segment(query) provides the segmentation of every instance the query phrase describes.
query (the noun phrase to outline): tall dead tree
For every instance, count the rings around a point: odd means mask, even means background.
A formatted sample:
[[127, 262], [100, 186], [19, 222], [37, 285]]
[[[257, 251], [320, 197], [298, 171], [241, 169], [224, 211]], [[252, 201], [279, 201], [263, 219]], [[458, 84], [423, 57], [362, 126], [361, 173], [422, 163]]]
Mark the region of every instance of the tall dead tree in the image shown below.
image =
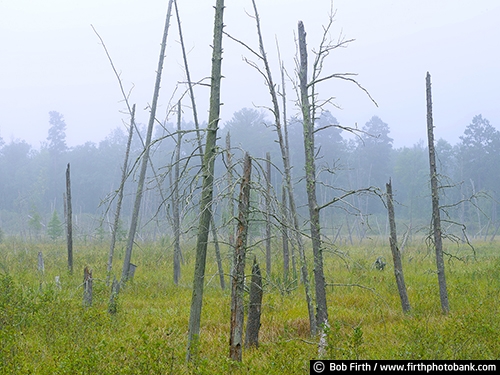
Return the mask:
[[200, 205], [200, 212], [197, 237], [195, 269], [194, 273], [193, 288], [188, 331], [188, 339], [186, 359], [190, 361], [198, 346], [203, 295], [207, 248], [207, 244], [210, 224], [212, 220], [212, 208], [215, 160], [217, 153], [216, 142], [220, 111], [220, 93], [222, 57], [222, 45], [224, 0], [216, 0], [214, 23], [210, 98], [209, 119], [206, 131], [206, 142], [202, 168], [202, 185]]
[[247, 245], [248, 221], [250, 197], [251, 159], [247, 152], [244, 158], [243, 174], [238, 204], [238, 208], [239, 212], [238, 217], [236, 244], [234, 252], [231, 297], [231, 310], [230, 333], [230, 359], [237, 361], [242, 361], [244, 310], [244, 303], [243, 299], [244, 289], [246, 250]]
[[[192, 82], [190, 76], [190, 72], [188, 64], [187, 55], [184, 42], [179, 12], [176, 0], [174, 0], [177, 22], [178, 20], [178, 28], [180, 41], [183, 57], [189, 93], [190, 96], [194, 122], [197, 138], [199, 153], [202, 166], [203, 164], [203, 155], [202, 136], [199, 127], [199, 123], [197, 113], [197, 109]], [[223, 270], [217, 231], [215, 225], [215, 221], [212, 214], [210, 225], [212, 229], [212, 235], [214, 243], [216, 259], [218, 267], [219, 277], [221, 289], [225, 289], [224, 271]]]
[[401, 255], [397, 242], [397, 236], [393, 201], [392, 184], [390, 179], [386, 186], [387, 201], [388, 217], [390, 229], [390, 236], [389, 238], [394, 267], [394, 272], [402, 307], [404, 313], [410, 312], [410, 305], [404, 278]]
[[[258, 53], [239, 41], [233, 38], [236, 42], [241, 43], [263, 62], [265, 71], [261, 71], [255, 63], [248, 61], [250, 65], [258, 70], [263, 75], [270, 94], [272, 105], [270, 109], [273, 115], [275, 123], [274, 123], [280, 148], [284, 170], [284, 184], [288, 197], [288, 202], [290, 209], [290, 213], [294, 238], [298, 249], [301, 267], [301, 276], [304, 286], [308, 311], [311, 335], [316, 335], [316, 323], [313, 305], [310, 288], [309, 278], [302, 235], [296, 205], [292, 181], [290, 160], [286, 128], [286, 114], [283, 122], [281, 119], [278, 101], [278, 93], [272, 77], [271, 71], [265, 50], [260, 25], [260, 20], [256, 4], [254, 0], [252, 0], [254, 11], [260, 53]], [[287, 113], [284, 107], [284, 113]], [[281, 64], [283, 74], [283, 67]]]
[[160, 53], [153, 96], [150, 111], [150, 115], [145, 142], [137, 188], [131, 221], [128, 237], [127, 246], [122, 270], [121, 283], [125, 283], [128, 279], [132, 252], [139, 219], [139, 215], [146, 176], [147, 167], [149, 160], [150, 147], [156, 115], [157, 102], [158, 102], [163, 65], [165, 56], [166, 44], [170, 21], [171, 11], [173, 0], [169, 0]]
[[114, 219], [111, 234], [110, 248], [109, 251], [107, 267], [108, 281], [112, 268], [113, 258], [116, 242], [116, 238], [119, 227], [121, 211], [124, 193], [124, 188], [128, 173], [128, 163], [131, 145], [133, 136], [133, 132], [135, 127], [135, 104], [133, 104], [131, 112], [131, 118], [129, 127], [129, 131], [123, 165], [122, 168], [122, 173], [120, 185], [118, 192], [117, 200]]
[[449, 306], [446, 281], [444, 263], [442, 241], [442, 233], [440, 216], [438, 178], [435, 151], [434, 143], [432, 107], [431, 82], [431, 76], [427, 71], [426, 80], [427, 119], [428, 148], [429, 152], [430, 175], [431, 183], [432, 211], [432, 230], [436, 256], [436, 260], [441, 307], [444, 314], [449, 313]]
[[308, 201], [310, 227], [314, 261], [315, 292], [316, 302], [316, 322], [318, 331], [322, 331], [324, 325], [328, 325], [328, 316], [324, 273], [320, 225], [319, 208], [316, 195], [316, 176], [315, 153], [314, 130], [314, 119], [311, 115], [311, 105], [309, 100], [309, 96], [307, 72], [307, 54], [306, 33], [302, 21], [299, 21], [298, 26], [299, 58], [299, 81], [300, 99], [303, 121], [303, 129], [305, 160], [306, 186]]
[[266, 275], [269, 280], [271, 276], [271, 219], [271, 157], [270, 152], [266, 152], [266, 186], [265, 207], [266, 205], [265, 214], [265, 222], [266, 220], [265, 229], [265, 237], [266, 259]]
[[73, 273], [73, 240], [72, 217], [71, 188], [70, 169], [70, 165], [68, 162], [66, 172], [66, 218], [67, 240], [68, 264], [69, 273]]
[[180, 234], [180, 224], [179, 201], [179, 191], [180, 159], [182, 135], [181, 132], [181, 102], [179, 99], [178, 106], [177, 129], [177, 141], [175, 151], [174, 176], [172, 183], [173, 184], [172, 199], [172, 212], [173, 220], [174, 238], [173, 271], [174, 283], [177, 285], [179, 281], [181, 273], [180, 265], [181, 261]]

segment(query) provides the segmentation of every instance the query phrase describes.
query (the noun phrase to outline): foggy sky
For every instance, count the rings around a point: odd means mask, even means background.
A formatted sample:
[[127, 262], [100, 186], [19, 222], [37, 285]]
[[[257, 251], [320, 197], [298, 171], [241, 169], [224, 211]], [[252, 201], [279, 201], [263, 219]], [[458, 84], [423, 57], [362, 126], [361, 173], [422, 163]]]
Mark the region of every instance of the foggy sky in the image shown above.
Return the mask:
[[[356, 78], [370, 93], [380, 107], [375, 106], [363, 92], [353, 85], [339, 80], [322, 83], [318, 88], [320, 98], [336, 97], [335, 103], [343, 109], [329, 108], [342, 125], [362, 127], [374, 114], [390, 125], [394, 146], [411, 146], [426, 137], [425, 76], [428, 70], [432, 77], [436, 139], [443, 138], [454, 144], [475, 115], [481, 114], [500, 130], [500, 108], [499, 103], [500, 67], [499, 36], [500, 3], [496, 0], [412, 0], [400, 1], [378, 0], [335, 0], [335, 21], [330, 37], [336, 42], [341, 34], [347, 39], [356, 39], [346, 48], [335, 50], [326, 61], [324, 74], [353, 72], [359, 74]], [[98, 142], [128, 119], [116, 79], [104, 51], [92, 29], [91, 23], [104, 40], [127, 91], [132, 89], [129, 102], [138, 104], [137, 122], [148, 123], [147, 105], [151, 102], [161, 38], [168, 0], [47, 0], [43, 1], [17, 0], [0, 0], [0, 136], [7, 142], [17, 139], [25, 140], [36, 148], [47, 139], [49, 111], [58, 111], [64, 115], [67, 126], [67, 144], [72, 147], [89, 141]], [[311, 60], [320, 42], [331, 4], [330, 0], [257, 0], [267, 51], [272, 66], [275, 81], [280, 82], [276, 46], [277, 41], [288, 73], [294, 75], [295, 39], [298, 20], [304, 21]], [[256, 61], [250, 52], [226, 37], [224, 43], [221, 122], [229, 120], [234, 112], [244, 107], [269, 106], [269, 95], [261, 76], [243, 61], [242, 56]], [[195, 82], [210, 75], [210, 66], [214, 0], [178, 0], [192, 78]], [[157, 118], [175, 120], [168, 112], [186, 88], [180, 83], [185, 80], [176, 19], [172, 17]], [[226, 1], [225, 31], [258, 50], [254, 20], [247, 15], [252, 11], [251, 0]], [[207, 119], [209, 92], [206, 87], [198, 87], [195, 92], [201, 120]], [[287, 82], [288, 114], [295, 113], [293, 83]], [[183, 103], [186, 121], [191, 116], [187, 98]]]

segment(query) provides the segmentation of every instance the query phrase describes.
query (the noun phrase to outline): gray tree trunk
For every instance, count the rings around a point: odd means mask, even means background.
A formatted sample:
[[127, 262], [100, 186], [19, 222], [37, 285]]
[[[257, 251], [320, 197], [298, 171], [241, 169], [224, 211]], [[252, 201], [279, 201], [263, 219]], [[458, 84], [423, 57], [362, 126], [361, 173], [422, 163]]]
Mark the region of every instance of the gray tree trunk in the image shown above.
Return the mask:
[[299, 20], [298, 27], [298, 35], [300, 62], [299, 79], [300, 97], [303, 120], [304, 146], [305, 154], [306, 187], [308, 199], [310, 226], [312, 245], [313, 249], [316, 303], [316, 320], [317, 328], [320, 333], [323, 329], [323, 326], [328, 324], [328, 317], [323, 263], [322, 246], [320, 234], [320, 220], [316, 194], [316, 177], [315, 156], [314, 133], [314, 123], [311, 117], [311, 107], [309, 101], [307, 78], [307, 56], [306, 35], [303, 23]]
[[68, 264], [69, 273], [73, 274], [73, 247], [72, 224], [72, 214], [71, 191], [70, 166], [68, 162], [66, 172], [66, 218], [67, 240]]
[[222, 48], [223, 22], [224, 0], [216, 0], [214, 27], [210, 101], [209, 118], [206, 137], [206, 143], [202, 167], [203, 178], [200, 205], [200, 214], [197, 238], [195, 267], [188, 333], [188, 339], [186, 359], [190, 361], [198, 346], [203, 295], [207, 248], [207, 244], [210, 224], [212, 220], [212, 210], [213, 188], [215, 158], [217, 153], [216, 142], [220, 110], [220, 85], [222, 76], [221, 72], [222, 60]]
[[287, 205], [286, 192], [286, 188], [282, 185], [282, 203], [281, 207], [282, 211], [281, 218], [282, 223], [281, 227], [282, 235], [283, 264], [283, 271], [284, 285], [288, 288], [289, 275], [290, 267], [290, 255], [289, 246], [288, 229], [287, 225], [288, 225]]
[[404, 278], [401, 256], [397, 243], [397, 236], [393, 202], [392, 185], [390, 180], [386, 185], [387, 201], [388, 215], [390, 230], [390, 244], [393, 260], [395, 277], [401, 302], [403, 312], [406, 313], [410, 311], [410, 305]]
[[[176, 17], [178, 22], [178, 27], [181, 46], [188, 85], [192, 108], [194, 121], [197, 137], [198, 146], [201, 162], [203, 166], [203, 154], [202, 137], [199, 128], [199, 123], [197, 113], [197, 108], [193, 89], [193, 85], [190, 76], [190, 74], [182, 31], [181, 23], [176, 0], [174, 1], [176, 13]], [[215, 252], [219, 275], [221, 289], [225, 289], [224, 271], [223, 270], [217, 233], [214, 219], [212, 214], [211, 221], [212, 235], [214, 242]]]
[[235, 361], [242, 361], [244, 310], [244, 303], [243, 299], [244, 289], [246, 248], [247, 244], [248, 224], [250, 197], [251, 159], [247, 152], [244, 159], [244, 166], [238, 205], [239, 210], [238, 219], [236, 244], [234, 254], [233, 267], [234, 273], [232, 276], [231, 304], [230, 338], [229, 342], [230, 348], [230, 358]]
[[180, 268], [181, 260], [180, 235], [180, 224], [179, 201], [179, 185], [180, 165], [179, 167], [182, 137], [181, 130], [181, 100], [178, 104], [177, 133], [177, 140], [174, 163], [174, 176], [172, 196], [172, 209], [173, 221], [174, 237], [173, 272], [174, 282], [177, 286], [181, 275], [181, 266]]
[[228, 131], [226, 135], [226, 159], [227, 169], [228, 191], [228, 207], [229, 219], [230, 221], [228, 227], [229, 227], [228, 232], [229, 230], [228, 240], [230, 248], [234, 250], [234, 237], [235, 229], [232, 221], [235, 215], [233, 196], [233, 187], [232, 189], [233, 181], [233, 168], [231, 148], [231, 143], [230, 132]]
[[258, 264], [255, 257], [252, 269], [252, 278], [251, 280], [247, 323], [245, 339], [245, 347], [252, 347], [250, 346], [258, 347], [259, 342], [258, 340], [261, 323], [261, 310], [263, 293], [261, 272]]
[[427, 116], [427, 124], [428, 142], [431, 184], [432, 211], [433, 236], [436, 255], [436, 259], [440, 297], [442, 312], [446, 315], [449, 311], [449, 306], [446, 282], [444, 263], [442, 241], [442, 236], [439, 201], [438, 190], [438, 182], [436, 162], [434, 143], [432, 108], [431, 81], [430, 75], [427, 71], [426, 82]]
[[154, 90], [146, 138], [144, 145], [144, 149], [138, 183], [133, 210], [128, 238], [127, 246], [122, 271], [121, 283], [125, 283], [129, 276], [129, 271], [133, 246], [134, 244], [136, 231], [137, 229], [146, 174], [149, 157], [153, 128], [155, 122], [157, 105], [159, 94], [162, 73], [166, 47], [166, 42], [169, 28], [172, 4], [173, 0], [169, 0], [167, 12], [158, 65]]
[[131, 116], [131, 120], [130, 124], [124, 161], [122, 168], [122, 172], [121, 181], [118, 193], [116, 208], [112, 230], [111, 235], [111, 239], [107, 267], [107, 279], [108, 281], [112, 268], [113, 258], [120, 218], [124, 192], [124, 188], [127, 177], [128, 171], [128, 162], [130, 151], [131, 144], [133, 136], [133, 132], [135, 127], [135, 103], [132, 107]]
[[271, 159], [270, 152], [266, 152], [266, 188], [265, 207], [266, 205], [265, 214], [266, 225], [265, 228], [265, 233], [266, 239], [265, 243], [266, 253], [266, 275], [269, 280], [271, 276], [271, 220], [271, 214], [270, 216], [271, 208]]

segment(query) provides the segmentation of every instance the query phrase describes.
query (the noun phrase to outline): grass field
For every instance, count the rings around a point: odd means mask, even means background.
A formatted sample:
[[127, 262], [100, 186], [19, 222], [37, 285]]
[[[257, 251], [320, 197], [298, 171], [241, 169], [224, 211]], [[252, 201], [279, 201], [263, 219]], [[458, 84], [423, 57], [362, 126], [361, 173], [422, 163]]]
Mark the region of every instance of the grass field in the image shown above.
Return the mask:
[[[287, 293], [281, 279], [278, 247], [271, 280], [265, 280], [259, 348], [244, 350], [242, 363], [234, 363], [229, 358], [230, 289], [220, 290], [212, 249], [208, 261], [198, 358], [188, 364], [185, 360], [194, 258], [192, 247], [185, 247], [181, 283], [177, 287], [172, 280], [172, 250], [153, 244], [135, 247], [132, 262], [138, 265], [134, 279], [119, 293], [117, 314], [111, 315], [107, 313], [110, 290], [106, 283], [107, 244], [75, 244], [73, 276], [68, 273], [64, 244], [32, 244], [6, 239], [0, 246], [0, 374], [255, 374], [309, 374], [309, 360], [318, 357], [317, 338], [308, 336], [308, 318], [303, 287], [299, 284]], [[451, 313], [445, 317], [441, 312], [433, 254], [422, 241], [407, 245], [403, 255], [405, 278], [412, 310], [408, 315], [403, 315], [393, 272], [389, 247], [365, 240], [360, 246], [348, 246], [324, 252], [330, 324], [326, 358], [331, 359], [500, 359], [500, 303], [500, 257], [497, 243], [476, 243], [474, 249], [450, 244], [446, 250], [455, 256], [445, 262]], [[87, 265], [93, 269], [93, 303], [90, 308], [83, 305], [83, 268]], [[378, 256], [384, 256], [388, 264], [383, 272], [371, 266]], [[114, 272], [120, 276], [122, 249], [117, 249]], [[37, 269], [37, 253], [43, 252], [45, 267], [43, 275]], [[250, 270], [252, 253], [247, 259], [247, 274]], [[61, 279], [60, 289], [55, 282], [56, 275]], [[227, 258], [224, 267], [229, 270]], [[256, 251], [258, 259], [263, 255]]]

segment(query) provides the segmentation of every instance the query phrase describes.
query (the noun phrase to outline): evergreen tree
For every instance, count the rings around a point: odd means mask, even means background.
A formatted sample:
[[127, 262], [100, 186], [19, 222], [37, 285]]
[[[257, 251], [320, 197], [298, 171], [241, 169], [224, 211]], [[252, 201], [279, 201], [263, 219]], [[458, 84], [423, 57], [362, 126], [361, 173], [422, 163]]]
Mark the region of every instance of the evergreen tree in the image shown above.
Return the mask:
[[55, 241], [57, 239], [62, 236], [63, 232], [63, 227], [55, 209], [53, 213], [52, 217], [48, 224], [47, 229], [47, 233], [50, 238]]

